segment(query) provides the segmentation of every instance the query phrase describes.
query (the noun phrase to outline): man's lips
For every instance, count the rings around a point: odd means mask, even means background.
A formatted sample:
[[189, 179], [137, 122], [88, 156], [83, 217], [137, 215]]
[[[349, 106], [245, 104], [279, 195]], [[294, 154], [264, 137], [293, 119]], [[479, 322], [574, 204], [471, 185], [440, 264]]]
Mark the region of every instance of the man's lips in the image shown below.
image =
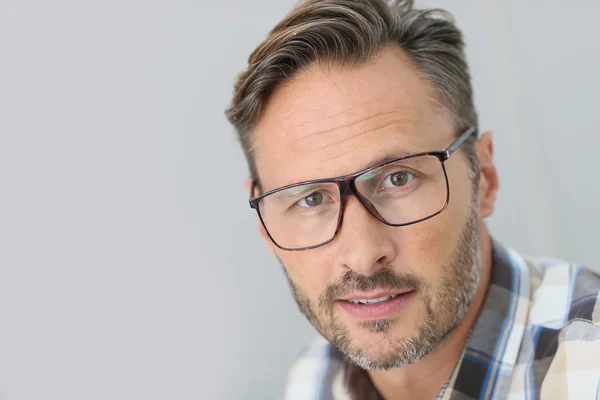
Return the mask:
[[[356, 298], [354, 294], [348, 299], [339, 299], [336, 303], [352, 317], [363, 320], [390, 318], [406, 306], [415, 298], [417, 291], [413, 290], [405, 292], [388, 292], [370, 293], [368, 297], [372, 299]], [[388, 294], [388, 296], [379, 296], [382, 294]]]
[[369, 300], [373, 300], [391, 296], [395, 296], [407, 293], [412, 290], [404, 290], [402, 291], [382, 291], [378, 292], [360, 293], [354, 293], [343, 298], [339, 299], [340, 300], [346, 301]]

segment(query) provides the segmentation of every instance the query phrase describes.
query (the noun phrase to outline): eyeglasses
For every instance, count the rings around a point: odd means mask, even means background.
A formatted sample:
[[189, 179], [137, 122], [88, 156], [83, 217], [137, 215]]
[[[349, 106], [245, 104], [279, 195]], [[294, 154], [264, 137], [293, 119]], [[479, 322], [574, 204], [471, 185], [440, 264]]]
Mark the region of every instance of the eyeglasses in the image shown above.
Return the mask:
[[[446, 150], [417, 153], [378, 164], [353, 174], [339, 177], [306, 181], [284, 186], [249, 199], [250, 208], [255, 209], [269, 237], [278, 248], [288, 251], [297, 251], [315, 248], [331, 242], [341, 230], [346, 196], [354, 195], [373, 216], [386, 225], [395, 226], [406, 226], [426, 220], [440, 213], [447, 207], [450, 195], [449, 184], [444, 162], [475, 132], [475, 128], [469, 128], [453, 143]], [[258, 185], [254, 181], [251, 193], [258, 189]]]

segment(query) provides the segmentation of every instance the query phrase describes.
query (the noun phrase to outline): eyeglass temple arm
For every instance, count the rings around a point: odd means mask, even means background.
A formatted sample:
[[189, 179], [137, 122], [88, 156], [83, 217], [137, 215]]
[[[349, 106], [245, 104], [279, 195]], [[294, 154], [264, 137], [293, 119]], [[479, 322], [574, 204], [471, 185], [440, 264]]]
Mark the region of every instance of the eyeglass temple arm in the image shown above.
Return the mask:
[[450, 145], [446, 151], [446, 159], [450, 157], [462, 144], [464, 142], [473, 134], [475, 133], [475, 128], [471, 127], [460, 136], [455, 142]]

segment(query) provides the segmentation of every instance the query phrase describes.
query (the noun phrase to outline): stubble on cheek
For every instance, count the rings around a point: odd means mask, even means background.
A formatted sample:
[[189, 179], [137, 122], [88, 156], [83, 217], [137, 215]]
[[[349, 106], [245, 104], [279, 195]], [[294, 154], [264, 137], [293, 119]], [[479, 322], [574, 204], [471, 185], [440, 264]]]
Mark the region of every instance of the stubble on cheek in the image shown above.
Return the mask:
[[[451, 260], [436, 266], [433, 259], [418, 264], [431, 263], [438, 276], [423, 277], [408, 273], [398, 274], [390, 268], [383, 268], [366, 277], [349, 270], [338, 280], [326, 287], [320, 295], [308, 295], [288, 277], [289, 282], [300, 309], [319, 332], [358, 365], [365, 369], [387, 369], [412, 363], [425, 356], [442, 342], [458, 324], [468, 309], [478, 285], [480, 264], [478, 243], [477, 216], [474, 212], [463, 228], [462, 235], [452, 252]], [[416, 290], [417, 294], [407, 313], [395, 318], [372, 321], [348, 321], [335, 311], [335, 302], [356, 291], [367, 292], [376, 289], [405, 289]], [[303, 281], [308, 285], [314, 283], [315, 278]], [[425, 270], [429, 265], [420, 265]]]

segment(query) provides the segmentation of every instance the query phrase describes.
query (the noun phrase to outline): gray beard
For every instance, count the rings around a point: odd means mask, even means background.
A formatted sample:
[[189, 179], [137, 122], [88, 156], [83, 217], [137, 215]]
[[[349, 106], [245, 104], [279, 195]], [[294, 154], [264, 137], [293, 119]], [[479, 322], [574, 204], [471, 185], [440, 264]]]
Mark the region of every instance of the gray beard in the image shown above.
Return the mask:
[[[365, 370], [386, 370], [411, 364], [424, 357], [440, 345], [449, 334], [455, 329], [466, 314], [477, 292], [481, 275], [481, 253], [479, 243], [478, 217], [475, 200], [470, 214], [460, 236], [458, 245], [448, 265], [442, 265], [446, 275], [436, 282], [429, 283], [415, 274], [409, 273], [398, 275], [389, 267], [378, 270], [370, 276], [359, 275], [351, 270], [345, 273], [341, 280], [337, 283], [330, 285], [320, 297], [316, 307], [290, 278], [285, 267], [285, 272], [300, 310], [319, 332], [354, 363]], [[361, 322], [360, 327], [374, 333], [383, 334], [383, 339], [376, 344], [387, 342], [388, 349], [384, 354], [377, 356], [370, 356], [366, 348], [354, 345], [349, 329], [333, 315], [333, 306], [336, 299], [355, 291], [371, 291], [378, 288], [402, 291], [415, 288], [425, 308], [425, 318], [418, 327], [418, 333], [414, 336], [402, 338], [393, 338], [388, 333], [393, 325], [391, 321], [386, 319]]]

